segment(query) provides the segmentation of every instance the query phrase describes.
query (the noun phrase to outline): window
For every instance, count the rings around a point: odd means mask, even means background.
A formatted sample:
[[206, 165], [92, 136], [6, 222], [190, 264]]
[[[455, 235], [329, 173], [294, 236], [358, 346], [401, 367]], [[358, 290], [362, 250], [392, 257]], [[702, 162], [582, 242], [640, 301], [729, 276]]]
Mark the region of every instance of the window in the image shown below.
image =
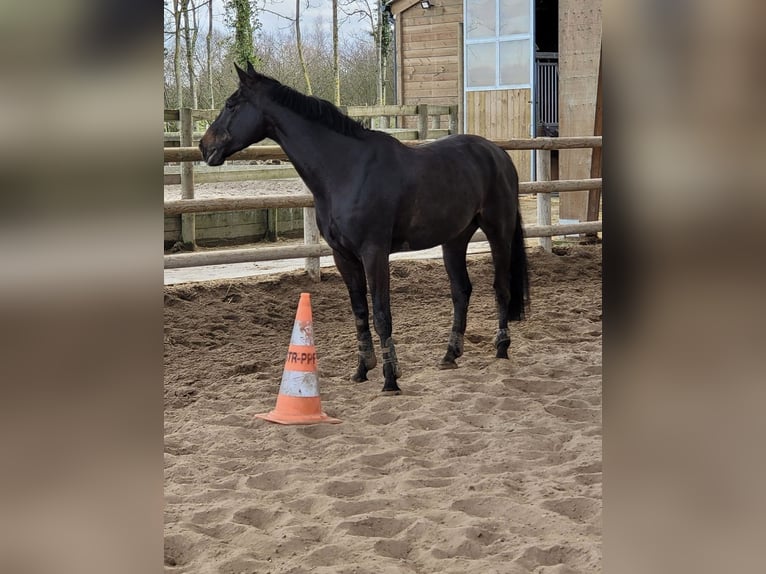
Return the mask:
[[467, 90], [482, 90], [504, 88], [522, 88], [531, 86], [532, 33], [531, 0], [465, 0], [465, 73]]

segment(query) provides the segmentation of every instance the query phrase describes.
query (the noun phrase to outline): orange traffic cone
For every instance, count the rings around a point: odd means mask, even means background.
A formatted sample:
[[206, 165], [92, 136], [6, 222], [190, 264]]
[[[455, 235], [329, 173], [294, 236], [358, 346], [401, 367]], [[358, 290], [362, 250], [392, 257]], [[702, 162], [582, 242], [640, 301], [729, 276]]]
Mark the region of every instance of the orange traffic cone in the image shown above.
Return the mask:
[[254, 415], [271, 422], [289, 425], [323, 423], [340, 423], [340, 420], [327, 416], [321, 409], [316, 353], [313, 337], [312, 313], [309, 293], [301, 293], [278, 396], [275, 409], [268, 413]]

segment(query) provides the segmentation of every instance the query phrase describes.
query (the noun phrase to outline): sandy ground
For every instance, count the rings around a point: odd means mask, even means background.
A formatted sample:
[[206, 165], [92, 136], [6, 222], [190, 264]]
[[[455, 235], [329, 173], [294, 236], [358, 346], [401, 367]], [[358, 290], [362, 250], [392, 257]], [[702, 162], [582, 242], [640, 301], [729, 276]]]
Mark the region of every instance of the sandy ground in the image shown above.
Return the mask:
[[[532, 307], [526, 321], [512, 325], [511, 361], [493, 359], [492, 340], [496, 329], [490, 256], [472, 255], [468, 265], [475, 289], [469, 311], [465, 353], [457, 370], [441, 371], [435, 367], [445, 350], [451, 322], [450, 288], [440, 260], [392, 262], [392, 308], [404, 395], [381, 397], [382, 374], [379, 366], [363, 384], [349, 382], [355, 365], [354, 325], [345, 288], [336, 270], [324, 270], [321, 284], [313, 284], [300, 272], [165, 287], [165, 382], [166, 572], [255, 573], [589, 573], [601, 571], [601, 247], [576, 245], [553, 255], [530, 249]], [[300, 292], [311, 292], [323, 409], [344, 421], [341, 425], [282, 427], [253, 417], [274, 407]]]
[[[228, 196], [253, 195], [309, 194], [310, 192], [303, 182], [297, 178], [291, 179], [257, 180], [235, 182], [196, 183], [194, 189], [196, 198], [208, 198]], [[164, 185], [164, 201], [181, 200], [181, 184]]]

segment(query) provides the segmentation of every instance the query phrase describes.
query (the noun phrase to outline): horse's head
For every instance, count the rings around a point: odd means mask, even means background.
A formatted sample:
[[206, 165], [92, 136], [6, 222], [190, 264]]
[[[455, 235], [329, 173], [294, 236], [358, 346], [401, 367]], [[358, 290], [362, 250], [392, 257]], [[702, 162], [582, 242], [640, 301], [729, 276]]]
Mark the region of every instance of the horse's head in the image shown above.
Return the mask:
[[259, 83], [264, 77], [257, 73], [249, 62], [247, 72], [235, 65], [240, 82], [239, 88], [227, 99], [224, 107], [218, 116], [208, 129], [201, 139], [199, 147], [207, 164], [213, 166], [221, 165], [228, 156], [266, 138], [266, 125], [262, 109], [258, 104], [258, 91]]

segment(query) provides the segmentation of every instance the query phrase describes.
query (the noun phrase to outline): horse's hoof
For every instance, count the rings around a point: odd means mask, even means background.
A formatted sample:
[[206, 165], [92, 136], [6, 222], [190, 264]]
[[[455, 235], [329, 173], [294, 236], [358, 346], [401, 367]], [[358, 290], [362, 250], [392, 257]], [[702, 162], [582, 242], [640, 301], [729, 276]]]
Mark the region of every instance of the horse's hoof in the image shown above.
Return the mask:
[[509, 338], [505, 338], [496, 343], [496, 358], [509, 359], [508, 351], [510, 347], [511, 342]]
[[442, 370], [455, 369], [459, 368], [458, 367], [457, 363], [453, 360], [448, 360], [444, 359], [438, 364], [438, 368]]
[[361, 375], [357, 373], [357, 374], [352, 375], [351, 380], [352, 382], [359, 383], [367, 381], [368, 379], [366, 375]]
[[382, 390], [382, 394], [386, 396], [391, 396], [401, 394], [401, 390], [395, 381], [391, 382], [385, 382]]

